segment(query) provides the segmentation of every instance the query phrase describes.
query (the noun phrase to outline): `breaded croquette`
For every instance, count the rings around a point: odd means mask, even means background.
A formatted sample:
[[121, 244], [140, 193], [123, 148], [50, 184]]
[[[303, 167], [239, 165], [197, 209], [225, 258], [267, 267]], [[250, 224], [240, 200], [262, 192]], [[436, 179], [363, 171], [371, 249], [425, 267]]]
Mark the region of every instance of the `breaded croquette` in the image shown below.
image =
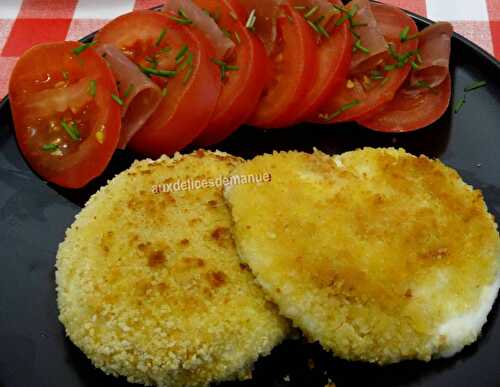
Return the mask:
[[248, 268], [240, 263], [230, 232], [231, 218], [222, 196], [222, 186], [178, 191], [154, 189], [160, 185], [167, 186], [178, 181], [216, 179], [229, 173], [242, 160], [223, 153], [199, 151], [191, 155], [136, 162], [130, 169], [120, 174], [91, 198], [67, 232], [65, 241], [59, 246], [56, 275], [60, 318], [70, 339], [91, 359], [94, 365], [108, 374], [125, 376], [131, 382], [162, 386], [204, 386], [214, 382], [248, 377], [255, 361], [262, 355], [268, 354], [286, 335], [289, 324], [277, 314], [276, 307], [267, 300]]
[[476, 340], [498, 293], [500, 282], [500, 240], [494, 219], [488, 212], [480, 192], [465, 184], [454, 170], [424, 156], [415, 157], [402, 150], [369, 148], [331, 157], [319, 152], [312, 154], [292, 152], [260, 156], [235, 168], [234, 175], [271, 173], [272, 183], [227, 187], [224, 194], [232, 210], [235, 239], [241, 258], [249, 265], [259, 282], [279, 307], [282, 314], [291, 319], [311, 341], [316, 341], [339, 357], [383, 364], [409, 359], [429, 360], [433, 357], [451, 356]]

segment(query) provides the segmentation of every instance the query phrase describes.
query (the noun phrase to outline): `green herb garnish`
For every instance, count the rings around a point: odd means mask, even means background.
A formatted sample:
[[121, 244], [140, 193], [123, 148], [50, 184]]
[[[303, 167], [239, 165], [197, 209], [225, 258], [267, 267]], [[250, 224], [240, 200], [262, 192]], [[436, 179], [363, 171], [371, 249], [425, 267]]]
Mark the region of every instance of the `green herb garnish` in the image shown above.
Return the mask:
[[358, 6], [357, 5], [353, 5], [353, 7], [349, 10], [347, 10], [341, 7], [334, 7], [339, 10], [343, 13], [343, 16], [337, 20], [335, 24], [337, 27], [341, 25], [346, 21], [352, 22], [351, 21], [351, 20], [356, 14], [358, 10]]
[[188, 51], [187, 58], [184, 62], [182, 62], [178, 68], [179, 72], [180, 71], [184, 70], [187, 66], [191, 66], [194, 58], [192, 53]]
[[165, 85], [165, 86], [162, 90], [162, 97], [163, 97], [167, 96], [168, 92], [167, 85]]
[[72, 139], [75, 141], [79, 141], [81, 138], [80, 133], [77, 126], [73, 121], [69, 125], [65, 120], [61, 120], [61, 125], [66, 132], [70, 137]]
[[469, 92], [486, 86], [487, 84], [487, 82], [485, 81], [478, 81], [464, 88], [464, 92]]
[[58, 150], [60, 145], [51, 143], [49, 144], [45, 144], [40, 148], [44, 151], [47, 152], [53, 152]]
[[119, 105], [122, 106], [124, 105], [124, 101], [118, 96], [114, 94], [111, 95], [111, 96], [114, 101]]
[[357, 51], [358, 50], [366, 54], [369, 54], [370, 52], [370, 50], [363, 46], [360, 39], [357, 39], [354, 45], [353, 50], [353, 51]]
[[330, 121], [339, 116], [343, 113], [351, 109], [360, 104], [360, 100], [355, 99], [355, 100], [342, 106], [336, 111], [330, 114], [325, 115], [320, 113], [319, 118], [320, 118], [326, 121]]
[[254, 8], [250, 13], [245, 25], [246, 28], [252, 31], [255, 31], [256, 15], [256, 11]]
[[62, 75], [64, 80], [67, 81], [69, 80], [69, 72], [65, 71], [62, 71]]
[[178, 16], [170, 16], [170, 19], [173, 20], [179, 24], [188, 25], [192, 24], [193, 22], [192, 20], [188, 18], [184, 11], [181, 9], [179, 9], [178, 12]]
[[176, 71], [170, 70], [160, 70], [148, 67], [144, 67], [140, 66], [142, 72], [148, 75], [153, 75], [161, 77], [165, 77], [169, 78], [174, 77], [177, 73]]
[[188, 82], [192, 75], [194, 69], [193, 66], [189, 66], [188, 69], [185, 74], [183, 78], [183, 84], [186, 84]]
[[126, 98], [134, 91], [135, 87], [136, 86], [132, 83], [130, 83], [123, 95], [124, 98]]
[[91, 80], [89, 83], [88, 92], [90, 96], [94, 97], [96, 96], [97, 84], [96, 80]]
[[308, 19], [309, 18], [315, 14], [319, 9], [319, 7], [320, 6], [316, 5], [309, 10], [309, 11], [304, 14], [304, 18]]
[[460, 112], [464, 105], [465, 105], [466, 101], [465, 95], [464, 95], [455, 103], [454, 108], [454, 113], [457, 114]]
[[161, 43], [165, 36], [167, 32], [167, 30], [165, 29], [163, 29], [160, 34], [155, 43], [155, 44], [157, 47], [160, 46]]
[[184, 58], [185, 54], [187, 53], [189, 49], [187, 45], [185, 43], [179, 51], [175, 58], [177, 64], [181, 62]]
[[410, 29], [410, 27], [409, 26], [405, 26], [401, 32], [400, 35], [400, 41], [402, 42], [406, 42], [408, 40], [408, 36]]
[[212, 59], [213, 63], [217, 64], [220, 67], [221, 71], [221, 79], [225, 79], [226, 77], [226, 73], [229, 71], [238, 71], [239, 69], [239, 67], [234, 65], [229, 65], [223, 61], [218, 59], [214, 59], [216, 58]]
[[77, 55], [78, 56], [86, 50], [91, 47], [95, 45], [97, 43], [95, 42], [91, 42], [82, 45], [72, 50], [73, 54]]

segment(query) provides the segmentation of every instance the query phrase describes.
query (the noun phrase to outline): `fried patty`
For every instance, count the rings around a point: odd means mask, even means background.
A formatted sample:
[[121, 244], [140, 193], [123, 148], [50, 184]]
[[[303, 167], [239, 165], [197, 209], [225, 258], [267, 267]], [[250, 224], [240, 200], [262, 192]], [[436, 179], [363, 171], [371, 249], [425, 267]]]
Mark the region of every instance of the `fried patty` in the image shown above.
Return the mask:
[[[261, 355], [265, 355], [284, 338], [288, 327], [286, 321], [277, 314], [276, 307], [268, 301], [247, 267], [240, 263], [230, 232], [231, 218], [216, 179], [227, 175], [241, 160], [226, 154], [199, 151], [190, 155], [137, 162], [128, 170], [119, 175], [92, 197], [68, 230], [57, 254], [57, 289], [60, 318], [70, 339], [91, 359], [94, 365], [108, 374], [125, 376], [131, 382], [163, 386], [203, 386], [212, 382], [248, 377], [253, 364]], [[208, 188], [186, 190], [194, 185], [176, 185], [183, 191], [175, 191], [176, 182], [215, 180]]]
[[234, 235], [241, 258], [248, 264], [265, 290], [277, 304], [282, 314], [291, 319], [311, 341], [318, 341], [341, 358], [385, 364], [408, 359], [430, 360], [434, 356], [450, 356], [476, 340], [498, 293], [500, 257], [500, 242], [496, 224], [488, 212], [480, 192], [465, 184], [454, 170], [424, 156], [415, 157], [402, 150], [369, 148], [331, 157], [316, 151], [313, 155], [293, 152], [264, 155], [237, 167], [232, 173], [238, 175], [271, 173], [272, 183], [226, 187], [225, 196], [231, 208], [234, 224]]

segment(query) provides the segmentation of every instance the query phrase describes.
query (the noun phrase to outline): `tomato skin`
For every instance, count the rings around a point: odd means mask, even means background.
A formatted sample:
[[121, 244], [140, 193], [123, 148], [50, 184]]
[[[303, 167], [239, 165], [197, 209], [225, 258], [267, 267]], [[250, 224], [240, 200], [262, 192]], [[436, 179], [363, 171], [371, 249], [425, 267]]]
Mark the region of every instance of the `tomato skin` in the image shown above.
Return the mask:
[[[230, 64], [238, 66], [239, 70], [227, 73], [214, 113], [207, 127], [195, 141], [198, 146], [209, 146], [221, 142], [247, 121], [250, 116], [255, 110], [267, 80], [266, 68], [271, 65], [261, 41], [244, 26], [245, 13], [236, 0], [193, 0], [200, 7], [212, 11], [219, 10], [217, 23], [227, 31], [237, 34], [239, 40], [230, 54]], [[238, 20], [234, 20], [230, 13], [237, 16]]]
[[[372, 90], [366, 92], [357, 87], [349, 89], [347, 85], [347, 78], [341, 89], [334, 92], [330, 99], [322, 106], [319, 112], [308, 118], [308, 121], [323, 124], [328, 124], [355, 120], [360, 117], [365, 116], [376, 110], [393, 99], [397, 91], [403, 84], [411, 70], [411, 65], [408, 63], [401, 68], [397, 68], [387, 73], [387, 77], [388, 81], [383, 84], [381, 83]], [[400, 53], [417, 50], [418, 44], [418, 39], [410, 40], [402, 44], [399, 37], [399, 33], [406, 26], [410, 27], [409, 36], [416, 34], [418, 31], [416, 24], [411, 18], [398, 8], [382, 4], [372, 3], [372, 10], [387, 41], [392, 42], [396, 47], [396, 51]], [[353, 107], [334, 118], [326, 121], [323, 117], [339, 110], [343, 106], [356, 100], [361, 101], [358, 105]], [[385, 60], [391, 60], [389, 54], [385, 54]], [[368, 65], [366, 71], [370, 70]]]
[[[316, 50], [318, 58], [317, 77], [314, 83], [310, 89], [301, 106], [301, 112], [298, 121], [302, 121], [318, 112], [320, 108], [341, 86], [347, 77], [352, 57], [353, 38], [346, 20], [341, 26], [334, 28], [329, 39], [321, 39], [317, 44]], [[332, 4], [342, 5], [342, 3], [332, 0]]]
[[[135, 11], [121, 16], [107, 24], [96, 37], [97, 42], [115, 44], [137, 63], [144, 59], [142, 53], [152, 49], [160, 49], [174, 43], [177, 48], [171, 52], [174, 58], [179, 47], [185, 44], [193, 54], [192, 71], [186, 82], [182, 80], [187, 70], [168, 80], [168, 93], [163, 98], [157, 110], [134, 136], [129, 143], [129, 148], [138, 153], [152, 157], [157, 157], [163, 154], [172, 154], [182, 149], [191, 143], [207, 126], [217, 103], [221, 85], [219, 68], [210, 60], [214, 55], [214, 48], [197, 28], [176, 23], [169, 14], [150, 11]], [[163, 30], [167, 31], [160, 47], [156, 47], [156, 42]], [[159, 82], [164, 82], [155, 78]]]
[[451, 97], [451, 79], [449, 75], [446, 80], [440, 85], [435, 88], [410, 92], [409, 88], [403, 88], [399, 90], [394, 99], [369, 116], [360, 118], [358, 123], [365, 127], [376, 131], [397, 133], [414, 131], [423, 128], [432, 124], [440, 118], [445, 113], [449, 106]]
[[[23, 155], [33, 170], [43, 178], [62, 187], [73, 189], [81, 188], [104, 171], [116, 149], [120, 135], [121, 121], [120, 107], [112, 100], [111, 95], [117, 93], [116, 85], [112, 74], [105, 61], [92, 49], [87, 49], [77, 56], [72, 51], [82, 45], [78, 42], [59, 42], [61, 43], [40, 44], [25, 52], [18, 61], [11, 75], [9, 86], [9, 95], [17, 142]], [[79, 142], [77, 152], [66, 154], [60, 158], [42, 151], [26, 126], [30, 112], [26, 102], [36, 97], [36, 93], [55, 88], [57, 84], [64, 81], [63, 71], [68, 73], [72, 83], [89, 74], [96, 82], [95, 104], [98, 114], [93, 118], [95, 125], [87, 130], [86, 136]], [[102, 135], [99, 142], [96, 135], [101, 130]], [[43, 120], [39, 121], [39, 126], [47, 123]], [[49, 104], [46, 109], [51, 110]]]
[[267, 128], [281, 128], [295, 124], [300, 117], [302, 104], [308, 93], [309, 88], [316, 78], [315, 70], [317, 65], [316, 47], [314, 33], [302, 16], [289, 5], [285, 4], [281, 7], [285, 15], [277, 18], [278, 42], [282, 50], [277, 52], [272, 59], [273, 67], [271, 78], [254, 114], [248, 121], [248, 124], [258, 127]]

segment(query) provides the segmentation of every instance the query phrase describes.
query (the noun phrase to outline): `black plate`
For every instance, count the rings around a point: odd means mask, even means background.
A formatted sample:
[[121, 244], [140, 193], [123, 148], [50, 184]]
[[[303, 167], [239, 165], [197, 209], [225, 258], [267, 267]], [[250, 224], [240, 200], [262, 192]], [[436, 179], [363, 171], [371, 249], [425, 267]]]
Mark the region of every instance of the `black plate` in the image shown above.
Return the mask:
[[[127, 168], [135, 157], [127, 152], [117, 152], [105, 175], [83, 190], [69, 191], [44, 183], [28, 167], [18, 150], [14, 136], [8, 101], [4, 100], [0, 107], [0, 345], [0, 387], [67, 387], [128, 386], [124, 380], [106, 376], [94, 368], [81, 352], [65, 338], [64, 330], [58, 321], [54, 283], [54, 264], [57, 248], [64, 236], [64, 232], [87, 199], [110, 177]], [[458, 170], [467, 182], [482, 190], [491, 212], [500, 220], [500, 63], [484, 51], [463, 37], [455, 35], [452, 41], [452, 74], [456, 100], [461, 97], [463, 87], [477, 80], [486, 80], [489, 86], [470, 95], [464, 108], [457, 116], [450, 111], [431, 127], [413, 133], [393, 135], [372, 132], [353, 124], [326, 127], [303, 125], [290, 129], [264, 133], [251, 128], [243, 128], [217, 148], [246, 158], [274, 150], [297, 150], [310, 151], [316, 147], [328, 153], [338, 153], [364, 146], [391, 146], [402, 147], [415, 154], [423, 154], [440, 159]], [[276, 348], [270, 357], [258, 361], [253, 382], [229, 383], [223, 386], [324, 386], [330, 377], [337, 387], [356, 386], [407, 386], [500, 387], [500, 321], [497, 302], [479, 341], [451, 359], [436, 360], [429, 363], [407, 362], [385, 367], [342, 361], [325, 352], [316, 344], [307, 344], [300, 339], [288, 341]], [[426, 19], [412, 15], [421, 28], [431, 23]], [[308, 366], [309, 358], [316, 364], [312, 370]]]

